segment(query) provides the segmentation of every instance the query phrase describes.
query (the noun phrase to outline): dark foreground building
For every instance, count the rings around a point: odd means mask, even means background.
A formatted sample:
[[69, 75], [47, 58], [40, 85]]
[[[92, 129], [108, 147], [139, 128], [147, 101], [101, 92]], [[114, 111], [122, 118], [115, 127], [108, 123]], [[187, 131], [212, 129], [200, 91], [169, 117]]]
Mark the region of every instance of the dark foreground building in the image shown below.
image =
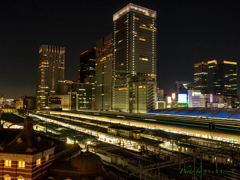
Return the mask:
[[24, 121], [24, 129], [8, 129], [0, 128], [0, 180], [9, 180], [13, 179], [22, 180], [28, 180], [32, 179], [37, 180], [42, 180], [44, 177], [48, 167], [53, 163], [56, 158], [68, 158], [78, 154], [81, 148], [77, 145], [68, 145], [63, 142], [37, 134], [33, 129], [33, 122], [31, 118], [25, 118]]
[[51, 180], [49, 179], [58, 180], [119, 180], [119, 179], [118, 175], [110, 171], [105, 170], [103, 167], [103, 163], [101, 159], [98, 155], [92, 153], [87, 150], [86, 152], [82, 153], [74, 158], [70, 161], [57, 161], [55, 162], [49, 167], [45, 180]]

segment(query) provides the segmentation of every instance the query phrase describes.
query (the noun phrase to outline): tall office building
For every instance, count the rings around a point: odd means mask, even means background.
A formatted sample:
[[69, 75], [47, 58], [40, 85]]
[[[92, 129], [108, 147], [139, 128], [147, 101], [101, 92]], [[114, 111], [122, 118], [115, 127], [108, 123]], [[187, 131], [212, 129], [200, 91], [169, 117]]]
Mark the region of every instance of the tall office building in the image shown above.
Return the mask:
[[65, 47], [60, 47], [48, 45], [41, 45], [39, 49], [39, 62], [38, 66], [37, 87], [37, 107], [38, 109], [45, 108], [48, 104], [48, 96], [51, 94], [58, 93], [60, 87], [59, 86], [59, 82], [64, 80], [65, 58]]
[[155, 109], [156, 87], [156, 67], [157, 27], [157, 21], [156, 23], [157, 12], [131, 3], [113, 15], [114, 30], [113, 35], [114, 46], [113, 59], [113, 81], [112, 104], [112, 108], [118, 110], [126, 112], [146, 112], [151, 109]]
[[84, 51], [86, 52], [81, 53], [80, 58], [80, 66], [78, 72], [78, 83], [95, 83], [95, 48], [93, 48], [89, 50]]
[[212, 93], [216, 95], [223, 95], [229, 98], [237, 97], [237, 62], [233, 62], [222, 60], [223, 61], [215, 60], [211, 60], [213, 61], [208, 61], [208, 89], [209, 93]]
[[110, 110], [112, 107], [112, 73], [113, 53], [113, 40], [112, 33], [95, 42], [97, 43], [96, 44], [96, 64], [95, 78], [96, 82], [95, 89], [96, 105], [96, 109], [101, 110]]
[[206, 62], [201, 62], [199, 63], [195, 63], [194, 66], [194, 89], [196, 90], [200, 90], [200, 92], [205, 93], [207, 92], [207, 83], [208, 67], [208, 63]]

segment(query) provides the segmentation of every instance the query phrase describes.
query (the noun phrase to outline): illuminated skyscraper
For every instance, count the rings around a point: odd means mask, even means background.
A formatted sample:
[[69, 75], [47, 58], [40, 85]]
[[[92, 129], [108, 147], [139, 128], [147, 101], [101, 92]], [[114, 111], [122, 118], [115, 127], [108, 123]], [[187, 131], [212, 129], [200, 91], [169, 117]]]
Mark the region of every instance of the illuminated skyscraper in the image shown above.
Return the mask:
[[208, 67], [208, 63], [206, 62], [201, 62], [199, 63], [195, 63], [194, 66], [194, 89], [196, 90], [200, 90], [202, 93], [206, 93], [207, 91], [207, 83]]
[[37, 87], [37, 109], [44, 108], [48, 105], [48, 95], [53, 94], [57, 94], [60, 88], [59, 85], [60, 82], [64, 81], [65, 57], [65, 47], [60, 47], [48, 45], [41, 45], [39, 49], [39, 62], [38, 66]]
[[96, 82], [95, 90], [96, 104], [96, 109], [101, 110], [110, 110], [112, 107], [112, 76], [113, 50], [113, 42], [112, 33], [95, 42], [97, 43], [96, 44], [96, 74], [95, 78]]
[[237, 97], [237, 62], [233, 62], [222, 60], [224, 61], [215, 60], [211, 60], [213, 61], [208, 61], [208, 89], [209, 93], [212, 93], [216, 95], [223, 95], [229, 97], [227, 98]]
[[78, 73], [78, 83], [95, 83], [95, 48], [93, 48], [89, 50], [84, 51], [86, 52], [81, 53], [80, 58], [80, 65]]
[[113, 35], [114, 46], [113, 59], [113, 80], [112, 103], [112, 108], [118, 110], [128, 112], [146, 112], [150, 109], [155, 109], [156, 83], [156, 67], [157, 27], [157, 21], [156, 23], [157, 12], [131, 3], [113, 15], [114, 30]]

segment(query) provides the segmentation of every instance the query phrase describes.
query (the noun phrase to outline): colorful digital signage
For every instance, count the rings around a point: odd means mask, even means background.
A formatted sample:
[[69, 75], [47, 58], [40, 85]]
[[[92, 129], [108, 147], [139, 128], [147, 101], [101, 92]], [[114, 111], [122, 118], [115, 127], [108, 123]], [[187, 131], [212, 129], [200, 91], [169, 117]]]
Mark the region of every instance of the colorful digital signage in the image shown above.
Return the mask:
[[169, 105], [172, 101], [172, 100], [170, 96], [168, 96], [167, 98]]
[[210, 103], [213, 103], [213, 94], [210, 94]]
[[187, 94], [178, 94], [178, 103], [186, 104], [187, 102]]

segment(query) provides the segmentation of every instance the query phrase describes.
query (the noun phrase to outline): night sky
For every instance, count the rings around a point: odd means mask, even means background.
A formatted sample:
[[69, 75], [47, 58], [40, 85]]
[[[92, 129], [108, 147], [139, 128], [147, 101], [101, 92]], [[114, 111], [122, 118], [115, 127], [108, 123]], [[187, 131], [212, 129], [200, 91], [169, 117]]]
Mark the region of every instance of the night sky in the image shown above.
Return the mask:
[[38, 49], [40, 45], [45, 44], [58, 46], [62, 46], [66, 48], [66, 60], [65, 79], [77, 82], [77, 72], [79, 65], [79, 57], [80, 53], [95, 46], [95, 42], [111, 32], [113, 27], [112, 15], [131, 2], [132, 3], [157, 11], [157, 20], [158, 26], [157, 33], [158, 37], [157, 54], [158, 64], [157, 69], [160, 86], [167, 93], [174, 91], [174, 84], [176, 80], [189, 81], [193, 81], [193, 64], [197, 62], [208, 61], [213, 59], [222, 60], [236, 61], [240, 64], [239, 58], [240, 56], [240, 1], [226, 0], [208, 0], [204, 1], [196, 0], [159, 0], [155, 1], [147, 0], [143, 1], [107, 0], [80, 0], [72, 1], [48, 0], [44, 1], [24, 0], [20, 1], [12, 0], [0, 0], [0, 94], [6, 94], [8, 98], [13, 98], [18, 99], [20, 95], [35, 95], [38, 60]]

